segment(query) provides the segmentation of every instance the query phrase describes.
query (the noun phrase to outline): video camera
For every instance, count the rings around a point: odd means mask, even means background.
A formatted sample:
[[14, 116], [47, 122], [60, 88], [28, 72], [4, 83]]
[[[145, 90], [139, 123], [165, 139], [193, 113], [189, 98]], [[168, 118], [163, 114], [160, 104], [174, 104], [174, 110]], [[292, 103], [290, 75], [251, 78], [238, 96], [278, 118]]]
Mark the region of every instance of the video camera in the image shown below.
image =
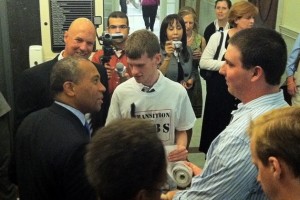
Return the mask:
[[111, 34], [103, 32], [102, 36], [98, 37], [99, 43], [99, 44], [103, 46], [102, 48], [103, 48], [104, 53], [102, 57], [101, 56], [101, 60], [103, 64], [109, 62], [111, 58], [111, 56], [115, 54], [115, 47], [113, 45], [113, 41], [119, 39], [123, 39], [124, 35], [119, 33]]

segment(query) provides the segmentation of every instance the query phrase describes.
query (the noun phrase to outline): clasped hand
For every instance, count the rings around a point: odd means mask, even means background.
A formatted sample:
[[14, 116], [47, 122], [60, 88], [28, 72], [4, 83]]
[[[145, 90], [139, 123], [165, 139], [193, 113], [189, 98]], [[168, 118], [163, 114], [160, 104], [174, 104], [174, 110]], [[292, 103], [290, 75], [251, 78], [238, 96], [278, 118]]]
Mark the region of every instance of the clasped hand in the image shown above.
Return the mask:
[[179, 145], [177, 145], [177, 149], [174, 150], [169, 153], [168, 157], [168, 161], [173, 162], [178, 161], [182, 161], [187, 159], [188, 153], [188, 152], [185, 146]]

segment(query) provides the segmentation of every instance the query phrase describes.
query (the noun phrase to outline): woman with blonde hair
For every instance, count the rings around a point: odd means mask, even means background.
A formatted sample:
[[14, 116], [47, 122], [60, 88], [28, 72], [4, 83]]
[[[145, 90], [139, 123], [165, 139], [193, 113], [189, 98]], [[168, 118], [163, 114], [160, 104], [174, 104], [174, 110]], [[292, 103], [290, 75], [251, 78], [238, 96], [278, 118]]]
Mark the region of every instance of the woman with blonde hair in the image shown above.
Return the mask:
[[[187, 90], [195, 114], [198, 119], [202, 116], [202, 109], [203, 105], [202, 96], [202, 89], [201, 82], [199, 74], [199, 61], [206, 44], [204, 37], [198, 33], [198, 24], [197, 15], [195, 11], [192, 7], [185, 6], [180, 9], [178, 15], [180, 15], [183, 19], [185, 24], [186, 30], [187, 42], [187, 46], [191, 47], [192, 53], [193, 63], [194, 80], [194, 86], [189, 90]], [[187, 131], [188, 141], [188, 146], [187, 144], [188, 147], [192, 136], [192, 129], [191, 129]]]

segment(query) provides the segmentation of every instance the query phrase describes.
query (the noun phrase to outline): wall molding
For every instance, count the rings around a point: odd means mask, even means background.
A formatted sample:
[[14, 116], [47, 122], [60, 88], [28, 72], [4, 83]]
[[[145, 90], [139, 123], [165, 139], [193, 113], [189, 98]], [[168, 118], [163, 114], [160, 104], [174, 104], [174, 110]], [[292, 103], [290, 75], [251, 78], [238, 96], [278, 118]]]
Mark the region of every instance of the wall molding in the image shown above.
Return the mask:
[[279, 32], [283, 35], [292, 39], [296, 40], [297, 36], [298, 36], [299, 32], [298, 32], [295, 30], [294, 30], [290, 27], [283, 25], [279, 25]]

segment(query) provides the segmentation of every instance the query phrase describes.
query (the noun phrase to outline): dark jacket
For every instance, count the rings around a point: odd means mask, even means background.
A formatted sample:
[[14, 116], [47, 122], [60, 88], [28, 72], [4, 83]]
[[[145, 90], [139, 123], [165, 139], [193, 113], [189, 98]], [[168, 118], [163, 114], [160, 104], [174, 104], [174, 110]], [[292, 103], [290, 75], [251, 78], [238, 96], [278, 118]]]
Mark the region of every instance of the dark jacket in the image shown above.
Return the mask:
[[[27, 69], [21, 73], [16, 82], [15, 86], [16, 90], [15, 95], [15, 131], [25, 117], [32, 112], [48, 107], [53, 103], [53, 99], [50, 93], [50, 75], [53, 67], [58, 60], [58, 55], [54, 59], [40, 64], [32, 68]], [[107, 89], [104, 96], [103, 103], [99, 112], [92, 114], [92, 123], [93, 131], [100, 127], [104, 126], [106, 119], [110, 102], [110, 100]], [[101, 83], [107, 88], [108, 88], [108, 79], [105, 67], [101, 65], [94, 63], [98, 70], [101, 76]]]
[[29, 115], [24, 119], [19, 128], [16, 135], [16, 164], [18, 185], [19, 187], [20, 199], [25, 200], [61, 200], [84, 200], [92, 200], [96, 199], [95, 192], [89, 184], [85, 175], [84, 158], [86, 149], [86, 145], [89, 141], [89, 137], [84, 127], [81, 122], [73, 113], [61, 106], [54, 103], [51, 107], [40, 110]]

